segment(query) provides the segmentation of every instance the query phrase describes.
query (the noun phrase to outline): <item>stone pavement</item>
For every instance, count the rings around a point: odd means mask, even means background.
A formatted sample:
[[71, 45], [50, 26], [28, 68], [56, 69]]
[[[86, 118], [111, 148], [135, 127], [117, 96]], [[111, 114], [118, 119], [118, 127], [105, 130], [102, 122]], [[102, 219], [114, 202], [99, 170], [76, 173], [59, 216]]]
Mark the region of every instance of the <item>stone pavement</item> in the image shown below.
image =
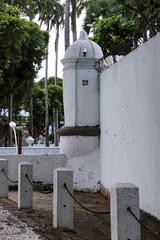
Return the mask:
[[[52, 222], [52, 200], [53, 202], [52, 194], [43, 194], [39, 192], [33, 192], [33, 210], [14, 210], [14, 214], [19, 215], [19, 212], [24, 213], [19, 217], [27, 222], [28, 222], [27, 217], [33, 221], [31, 225], [33, 226], [33, 230], [35, 229], [34, 224], [38, 224], [36, 227], [37, 231], [43, 239], [66, 240], [92, 240], [96, 238], [99, 240], [110, 240], [110, 216], [103, 215], [99, 216], [85, 211], [85, 210], [80, 208], [76, 203], [74, 206], [74, 231], [70, 231], [66, 229], [57, 230], [53, 229]], [[75, 194], [79, 201], [83, 203], [87, 207], [99, 211], [107, 211], [109, 207], [109, 199], [104, 198], [101, 194], [94, 193], [90, 193], [76, 192]], [[9, 199], [0, 200], [0, 205], [5, 203], [13, 209], [16, 209], [17, 201], [17, 192], [13, 191], [9, 193]], [[44, 229], [43, 234], [41, 231], [43, 227]], [[26, 216], [24, 219], [24, 215]]]
[[34, 233], [31, 226], [29, 226], [24, 222], [19, 219], [8, 211], [8, 210], [1, 206], [0, 209], [0, 240], [36, 240], [40, 240], [41, 238], [38, 234]]

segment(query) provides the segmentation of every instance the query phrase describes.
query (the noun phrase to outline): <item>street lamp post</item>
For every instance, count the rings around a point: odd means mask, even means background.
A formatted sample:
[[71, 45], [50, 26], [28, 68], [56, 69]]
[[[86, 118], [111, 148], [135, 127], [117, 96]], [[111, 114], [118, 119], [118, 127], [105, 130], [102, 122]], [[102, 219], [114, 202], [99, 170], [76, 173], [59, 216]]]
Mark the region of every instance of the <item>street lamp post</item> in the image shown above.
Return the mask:
[[18, 153], [18, 146], [17, 142], [16, 129], [16, 123], [13, 121], [12, 120], [9, 124], [9, 125], [13, 131], [14, 133], [15, 142], [16, 150], [17, 155]]

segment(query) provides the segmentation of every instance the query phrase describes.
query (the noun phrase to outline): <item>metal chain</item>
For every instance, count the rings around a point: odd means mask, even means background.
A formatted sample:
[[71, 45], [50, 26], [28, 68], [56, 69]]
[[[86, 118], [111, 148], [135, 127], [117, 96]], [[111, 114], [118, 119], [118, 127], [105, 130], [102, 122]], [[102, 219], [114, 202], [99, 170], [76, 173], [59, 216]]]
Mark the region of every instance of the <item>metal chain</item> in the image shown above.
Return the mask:
[[110, 214], [110, 211], [102, 212], [96, 211], [88, 208], [81, 203], [76, 199], [68, 188], [66, 184], [67, 183], [64, 183], [64, 187], [72, 199], [82, 208], [89, 212], [96, 214]]
[[25, 176], [32, 187], [33, 186], [34, 186], [33, 182], [31, 181], [27, 173]]
[[[27, 173], [25, 176], [26, 177], [28, 181], [31, 185], [31, 186], [35, 187], [34, 186], [38, 184], [34, 184], [30, 179]], [[40, 193], [45, 194], [49, 194], [53, 192], [52, 190], [50, 191], [39, 191]]]
[[138, 223], [148, 232], [154, 237], [159, 240], [160, 240], [160, 237], [151, 231], [148, 227], [143, 224], [141, 220], [137, 218], [137, 217], [134, 213], [130, 207], [128, 207], [127, 210]]
[[43, 194], [49, 194], [54, 192], [52, 190], [48, 191], [44, 191], [46, 190], [42, 191], [38, 191]]
[[[4, 170], [3, 168], [2, 170], [3, 174], [4, 174], [8, 181], [12, 182], [13, 183], [18, 183], [18, 181], [14, 181], [10, 179]], [[48, 194], [54, 192], [52, 191], [38, 191], [43, 194]], [[26, 173], [26, 177], [31, 185], [33, 186], [36, 185], [32, 183], [27, 174]]]
[[18, 181], [11, 180], [6, 173], [4, 169], [2, 169], [2, 171], [4, 175], [7, 179], [9, 181], [13, 183], [18, 183]]

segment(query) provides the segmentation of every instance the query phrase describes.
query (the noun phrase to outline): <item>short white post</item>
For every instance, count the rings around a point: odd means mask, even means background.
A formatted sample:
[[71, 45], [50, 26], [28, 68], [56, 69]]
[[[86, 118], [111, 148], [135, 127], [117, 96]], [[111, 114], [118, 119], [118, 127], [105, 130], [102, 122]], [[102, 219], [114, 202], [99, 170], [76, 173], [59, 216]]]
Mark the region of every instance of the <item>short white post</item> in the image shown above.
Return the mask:
[[120, 184], [116, 184], [111, 187], [111, 239], [114, 240], [140, 240], [140, 227], [139, 223], [135, 220], [131, 213], [127, 211], [128, 207], [129, 207], [138, 219], [140, 218], [139, 201], [139, 189], [135, 185], [128, 183], [118, 183]]
[[66, 185], [71, 192], [72, 194], [73, 192], [73, 171], [67, 168], [58, 168], [54, 170], [54, 175], [53, 180], [54, 184], [53, 203], [53, 226], [56, 228], [60, 227], [69, 229], [73, 229], [73, 200], [64, 187], [64, 184], [67, 184]]
[[27, 162], [21, 162], [18, 166], [18, 207], [19, 209], [24, 208], [32, 208], [32, 200], [33, 188], [32, 183], [33, 169], [33, 165], [31, 163]]
[[8, 197], [8, 180], [6, 176], [5, 175], [5, 174], [8, 175], [8, 160], [1, 158], [0, 161], [0, 197]]

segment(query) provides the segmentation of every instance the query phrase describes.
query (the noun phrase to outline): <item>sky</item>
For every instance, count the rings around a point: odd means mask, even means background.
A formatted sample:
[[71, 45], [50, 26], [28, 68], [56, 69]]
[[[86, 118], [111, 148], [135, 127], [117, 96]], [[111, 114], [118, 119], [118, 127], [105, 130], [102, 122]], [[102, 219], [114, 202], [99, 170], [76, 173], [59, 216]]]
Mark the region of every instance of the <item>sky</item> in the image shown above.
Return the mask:
[[[55, 53], [54, 49], [55, 35], [55, 31], [53, 28], [50, 32], [49, 49], [49, 62], [48, 60], [49, 65], [48, 76], [54, 76], [55, 74]], [[60, 33], [59, 44], [59, 56], [58, 67], [58, 77], [62, 78], [63, 76], [63, 66], [61, 62], [62, 58], [63, 59], [65, 51], [64, 48], [64, 29], [61, 29]], [[79, 19], [77, 19], [77, 37], [79, 38], [80, 31], [82, 30], [82, 27], [84, 15], [83, 13]], [[37, 81], [44, 77], [45, 75], [45, 61], [42, 62], [42, 67], [39, 72], [36, 81]], [[43, 26], [42, 29], [45, 29], [45, 26]], [[72, 35], [71, 37], [71, 44], [72, 42]]]

